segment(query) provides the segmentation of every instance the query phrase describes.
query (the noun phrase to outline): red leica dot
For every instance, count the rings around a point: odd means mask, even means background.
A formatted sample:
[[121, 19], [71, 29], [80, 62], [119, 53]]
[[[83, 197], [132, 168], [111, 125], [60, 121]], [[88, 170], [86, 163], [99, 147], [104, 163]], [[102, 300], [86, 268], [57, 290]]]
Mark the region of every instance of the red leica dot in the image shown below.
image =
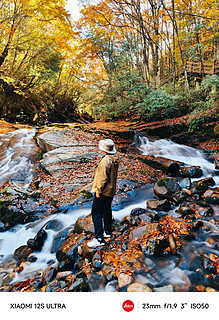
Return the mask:
[[124, 311], [129, 312], [133, 310], [134, 308], [134, 303], [130, 300], [125, 300], [122, 305], [122, 306], [124, 310]]

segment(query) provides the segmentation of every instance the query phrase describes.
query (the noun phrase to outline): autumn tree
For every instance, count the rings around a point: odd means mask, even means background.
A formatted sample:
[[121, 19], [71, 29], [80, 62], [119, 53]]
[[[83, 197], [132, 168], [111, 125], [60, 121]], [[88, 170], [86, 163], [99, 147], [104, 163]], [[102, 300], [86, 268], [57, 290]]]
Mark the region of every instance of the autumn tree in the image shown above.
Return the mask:
[[[1, 111], [1, 116], [10, 119], [24, 120], [24, 114], [28, 121], [38, 118], [44, 114], [57, 120], [59, 116], [62, 121], [75, 116], [75, 110], [80, 92], [75, 76], [79, 73], [79, 63], [75, 61], [76, 43], [77, 36], [74, 34], [70, 17], [65, 8], [66, 0], [60, 0], [39, 1], [31, 0], [10, 0], [10, 1], [0, 1], [0, 27], [1, 31], [0, 58], [0, 93], [1, 99], [0, 103]], [[59, 112], [54, 113], [54, 109], [59, 109]], [[62, 99], [65, 102], [61, 108]]]

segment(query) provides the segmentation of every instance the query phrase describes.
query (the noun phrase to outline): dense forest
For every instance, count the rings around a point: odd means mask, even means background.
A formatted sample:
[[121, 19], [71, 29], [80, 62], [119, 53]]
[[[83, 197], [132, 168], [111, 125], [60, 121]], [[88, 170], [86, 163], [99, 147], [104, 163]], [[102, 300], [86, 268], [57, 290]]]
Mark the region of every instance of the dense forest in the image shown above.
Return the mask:
[[41, 124], [52, 122], [60, 122], [85, 121], [93, 119], [135, 119], [147, 121], [166, 119], [187, 114], [192, 125], [198, 127], [201, 122], [216, 121], [218, 112], [219, 64], [219, 6], [215, 0], [106, 0], [94, 2], [81, 2], [81, 18], [75, 22], [66, 8], [66, 0], [0, 0], [0, 117], [8, 121]]

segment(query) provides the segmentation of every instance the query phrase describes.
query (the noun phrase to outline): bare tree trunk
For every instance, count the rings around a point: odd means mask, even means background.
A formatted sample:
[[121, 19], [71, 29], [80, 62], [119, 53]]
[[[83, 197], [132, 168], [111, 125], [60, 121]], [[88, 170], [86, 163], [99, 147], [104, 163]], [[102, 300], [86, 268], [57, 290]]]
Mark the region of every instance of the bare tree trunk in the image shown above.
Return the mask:
[[[173, 80], [174, 90], [175, 92], [176, 80], [176, 55], [175, 38], [175, 33], [174, 22], [173, 24], [173, 31], [172, 29], [173, 35]], [[175, 21], [175, 5], [174, 0], [172, 0], [172, 7], [173, 21]]]
[[189, 90], [188, 76], [186, 66], [186, 62], [184, 58], [184, 54], [183, 53], [181, 44], [180, 39], [178, 27], [175, 15], [175, 10], [173, 10], [174, 6], [174, 1], [176, 0], [172, 0], [172, 9], [174, 16], [171, 16], [170, 12], [169, 11], [166, 7], [163, 0], [161, 0], [164, 8], [168, 14], [173, 24], [173, 27], [176, 33], [178, 44], [180, 52], [181, 59], [183, 67], [184, 74], [185, 80], [185, 89], [188, 90]]

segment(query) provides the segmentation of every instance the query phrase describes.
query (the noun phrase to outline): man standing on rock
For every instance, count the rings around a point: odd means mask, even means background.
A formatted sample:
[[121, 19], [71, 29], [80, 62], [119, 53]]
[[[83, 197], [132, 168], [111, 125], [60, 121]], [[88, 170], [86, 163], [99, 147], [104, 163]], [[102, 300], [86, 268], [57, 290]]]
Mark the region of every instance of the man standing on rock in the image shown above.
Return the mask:
[[110, 238], [112, 234], [112, 211], [111, 204], [116, 191], [116, 185], [118, 170], [118, 159], [116, 155], [115, 156], [116, 150], [114, 143], [111, 139], [99, 140], [99, 149], [104, 152], [104, 156], [99, 163], [95, 173], [93, 185], [92, 192], [94, 192], [94, 197], [92, 209], [92, 217], [94, 225], [95, 233], [95, 238], [91, 241], [86, 244], [91, 248], [94, 248], [99, 246], [103, 246], [105, 242], [104, 238]]

